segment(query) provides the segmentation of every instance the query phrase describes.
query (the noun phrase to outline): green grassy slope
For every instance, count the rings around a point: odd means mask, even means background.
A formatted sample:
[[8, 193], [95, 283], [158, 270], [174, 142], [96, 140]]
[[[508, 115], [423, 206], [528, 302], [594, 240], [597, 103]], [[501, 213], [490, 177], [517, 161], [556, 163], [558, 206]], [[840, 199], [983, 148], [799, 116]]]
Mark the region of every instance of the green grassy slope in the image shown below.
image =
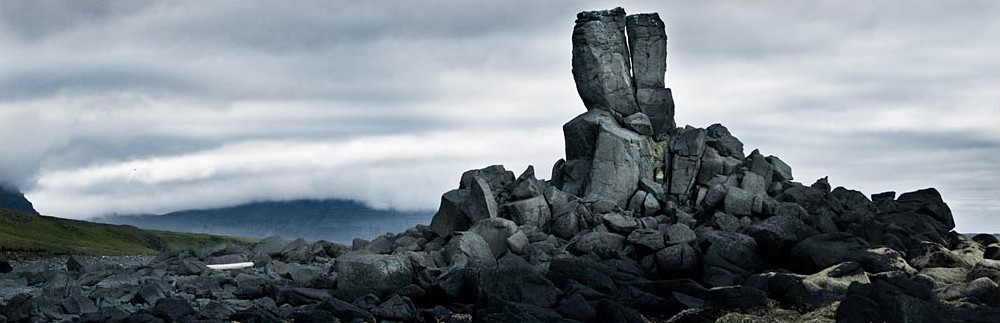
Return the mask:
[[221, 242], [243, 244], [251, 243], [254, 239], [249, 239], [199, 234], [146, 230], [139, 229], [131, 226], [102, 224], [44, 216], [34, 215], [0, 207], [0, 251], [7, 251], [54, 254], [116, 255], [135, 254], [152, 254], [167, 250], [192, 249]]

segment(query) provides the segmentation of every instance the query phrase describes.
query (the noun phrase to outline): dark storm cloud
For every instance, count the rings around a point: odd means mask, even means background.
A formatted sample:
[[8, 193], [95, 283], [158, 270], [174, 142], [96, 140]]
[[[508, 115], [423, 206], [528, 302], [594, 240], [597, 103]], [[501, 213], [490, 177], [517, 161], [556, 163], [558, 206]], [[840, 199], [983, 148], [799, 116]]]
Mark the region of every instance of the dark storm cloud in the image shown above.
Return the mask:
[[751, 149], [777, 155], [793, 166], [797, 179], [806, 182], [828, 175], [833, 183], [869, 193], [937, 186], [955, 211], [960, 231], [996, 226], [1000, 203], [997, 111], [1000, 82], [1000, 28], [996, 1], [758, 2], [321, 2], [232, 2], [16, 1], [0, 1], [0, 178], [23, 186], [41, 210], [63, 216], [84, 217], [107, 212], [156, 212], [231, 204], [250, 200], [314, 197], [352, 198], [378, 207], [433, 208], [464, 169], [502, 162], [517, 173], [530, 163], [543, 175], [562, 154], [561, 124], [583, 111], [570, 76], [570, 36], [576, 12], [622, 5], [629, 12], [659, 12], [667, 24], [669, 47], [667, 83], [674, 91], [679, 124], [704, 126], [721, 121]]

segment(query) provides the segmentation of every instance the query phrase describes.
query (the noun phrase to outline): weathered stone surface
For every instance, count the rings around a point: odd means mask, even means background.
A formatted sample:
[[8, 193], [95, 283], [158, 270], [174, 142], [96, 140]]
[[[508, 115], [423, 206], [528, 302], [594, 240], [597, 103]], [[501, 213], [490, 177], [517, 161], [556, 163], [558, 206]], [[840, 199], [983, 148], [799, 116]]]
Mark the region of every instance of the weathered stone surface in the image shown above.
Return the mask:
[[773, 180], [781, 182], [793, 180], [792, 171], [791, 167], [784, 162], [779, 158], [775, 156], [771, 155], [766, 157], [765, 160], [772, 166], [773, 172]]
[[676, 244], [686, 244], [691, 242], [695, 240], [696, 236], [695, 232], [686, 225], [682, 223], [677, 223], [667, 227], [664, 233], [666, 241], [666, 243], [671, 245]]
[[631, 75], [631, 69], [625, 33], [625, 11], [619, 7], [611, 10], [582, 12], [578, 14], [572, 37], [573, 49], [572, 70], [578, 92], [588, 110], [595, 109], [603, 109], [617, 113], [623, 117], [640, 112], [635, 99], [635, 89]]
[[616, 232], [627, 235], [639, 227], [639, 223], [636, 218], [623, 215], [619, 213], [609, 213], [602, 216], [605, 225], [610, 229]]
[[615, 125], [603, 124], [598, 135], [596, 148], [592, 162], [588, 185], [585, 191], [587, 197], [600, 197], [614, 201], [621, 207], [626, 207], [628, 200], [638, 188], [638, 184], [641, 178], [653, 178], [651, 151], [649, 139]]
[[648, 115], [652, 125], [652, 130], [658, 138], [665, 135], [675, 127], [674, 119], [674, 107], [672, 95], [669, 89], [665, 89], [666, 51], [667, 38], [664, 24], [656, 13], [630, 15], [626, 17], [627, 33], [631, 56], [632, 70], [635, 81], [637, 103], [641, 111]]
[[752, 214], [755, 196], [748, 191], [737, 187], [729, 187], [726, 193], [724, 201], [724, 208], [725, 212], [731, 214], [739, 216], [744, 216]]
[[603, 258], [610, 258], [617, 257], [624, 247], [625, 237], [618, 234], [606, 232], [590, 232], [577, 236], [568, 246], [568, 250], [578, 255], [584, 255], [590, 253], [594, 253]]
[[476, 233], [484, 239], [490, 247], [492, 254], [497, 258], [509, 249], [506, 239], [518, 231], [517, 224], [509, 220], [501, 218], [490, 218], [476, 223], [469, 231]]
[[687, 244], [676, 244], [659, 250], [656, 254], [656, 262], [657, 268], [660, 274], [666, 276], [684, 276], [689, 275], [697, 271], [700, 261], [698, 253], [694, 248]]
[[462, 189], [454, 189], [442, 195], [441, 202], [438, 210], [433, 217], [430, 225], [432, 230], [440, 236], [447, 236], [453, 232], [466, 230], [470, 227], [472, 222], [464, 212], [463, 207], [470, 195], [470, 191]]
[[636, 113], [625, 118], [624, 122], [627, 127], [633, 131], [642, 135], [650, 136], [653, 135], [653, 129], [649, 118], [646, 114], [642, 113]]
[[497, 268], [482, 272], [479, 281], [479, 303], [490, 304], [502, 301], [518, 302], [546, 308], [551, 307], [555, 304], [558, 292], [552, 282], [535, 272], [530, 264], [520, 257], [510, 254], [500, 257]]
[[654, 229], [638, 229], [631, 232], [628, 236], [628, 241], [633, 244], [652, 250], [659, 250], [665, 247], [663, 234]]
[[470, 184], [469, 195], [462, 208], [472, 223], [475, 223], [482, 220], [496, 217], [498, 213], [498, 209], [497, 202], [491, 189], [487, 181], [482, 178], [477, 178]]
[[532, 225], [537, 227], [544, 231], [548, 231], [551, 220], [551, 215], [549, 207], [544, 196], [539, 195], [528, 199], [506, 203], [504, 207], [515, 223], [519, 225]]
[[698, 240], [704, 254], [703, 263], [703, 280], [711, 286], [726, 286], [739, 284], [756, 269], [760, 262], [755, 252], [756, 248], [756, 243], [753, 238], [742, 234], [722, 231], [698, 231]]
[[409, 284], [415, 275], [409, 258], [403, 255], [378, 255], [354, 253], [348, 253], [337, 258], [334, 267], [339, 276], [336, 294], [338, 298], [353, 299], [368, 293], [373, 293], [379, 296], [384, 297]]
[[471, 266], [476, 268], [491, 267], [496, 265], [495, 257], [490, 248], [489, 244], [481, 236], [474, 232], [458, 232], [448, 243], [444, 250], [444, 256], [450, 266], [454, 268], [463, 268]]
[[706, 145], [717, 150], [718, 154], [723, 157], [732, 157], [740, 160], [744, 159], [743, 144], [738, 138], [732, 136], [728, 129], [720, 124], [713, 124], [706, 129], [707, 131]]
[[792, 248], [799, 242], [818, 233], [814, 230], [798, 219], [787, 216], [773, 216], [762, 221], [756, 223], [745, 229], [745, 233], [753, 238], [757, 242], [758, 254], [765, 258], [774, 261], [781, 261], [790, 253]]

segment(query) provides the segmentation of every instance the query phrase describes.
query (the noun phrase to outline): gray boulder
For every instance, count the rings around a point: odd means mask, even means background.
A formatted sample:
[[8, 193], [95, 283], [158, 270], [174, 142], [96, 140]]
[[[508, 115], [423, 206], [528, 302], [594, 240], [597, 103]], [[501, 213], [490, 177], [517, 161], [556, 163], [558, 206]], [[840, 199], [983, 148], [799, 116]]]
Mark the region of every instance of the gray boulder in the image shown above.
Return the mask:
[[384, 297], [409, 284], [414, 276], [414, 270], [409, 258], [404, 255], [380, 255], [353, 253], [348, 253], [337, 258], [334, 267], [339, 276], [336, 297], [344, 299], [353, 299], [369, 293], [373, 293], [380, 297]]
[[431, 229], [441, 237], [447, 236], [453, 232], [467, 230], [471, 225], [471, 221], [464, 212], [463, 207], [470, 195], [470, 191], [462, 189], [454, 189], [443, 194], [439, 208], [432, 219], [430, 225]]
[[720, 231], [697, 230], [699, 244], [702, 248], [703, 260], [703, 281], [712, 286], [727, 286], [740, 284], [759, 266], [760, 261], [755, 252], [756, 248], [756, 243], [753, 238], [739, 233]]
[[642, 135], [650, 136], [653, 135], [653, 129], [649, 118], [646, 114], [642, 113], [636, 113], [629, 116], [624, 119], [624, 122], [627, 127], [633, 131]]
[[479, 268], [495, 266], [496, 262], [493, 254], [488, 243], [480, 236], [474, 232], [458, 232], [450, 240], [445, 248], [443, 253], [448, 265], [454, 268], [459, 268], [472, 267]]
[[409, 298], [398, 295], [394, 295], [386, 301], [371, 310], [371, 312], [375, 317], [386, 320], [401, 321], [411, 321], [417, 318], [417, 314], [416, 307]]
[[507, 254], [498, 260], [498, 266], [492, 269], [481, 272], [478, 283], [479, 299], [478, 304], [493, 304], [501, 301], [523, 303], [548, 308], [555, 304], [558, 292], [552, 282], [535, 272], [532, 266], [520, 257], [511, 254]]
[[663, 233], [665, 236], [665, 240], [666, 244], [674, 245], [675, 244], [686, 244], [696, 240], [696, 236], [695, 232], [686, 225], [682, 223], [677, 223], [667, 227]]
[[787, 216], [773, 216], [764, 220], [758, 222], [746, 228], [744, 233], [754, 238], [757, 244], [757, 250], [759, 255], [772, 261], [780, 261], [784, 259], [795, 245], [800, 241], [819, 233], [798, 219]]
[[544, 231], [548, 231], [550, 226], [551, 216], [549, 206], [544, 196], [539, 195], [534, 197], [505, 204], [504, 207], [507, 212], [515, 223], [519, 225], [532, 225]]
[[655, 255], [658, 272], [661, 276], [684, 276], [689, 275], [697, 271], [700, 261], [698, 253], [694, 248], [687, 244], [677, 244], [659, 250]]
[[516, 223], [506, 219], [495, 217], [476, 222], [469, 231], [477, 234], [483, 238], [488, 244], [493, 255], [497, 258], [509, 249], [507, 238], [518, 231], [518, 227]]
[[766, 157], [765, 160], [772, 166], [773, 172], [773, 180], [780, 182], [789, 181], [793, 180], [792, 171], [791, 167], [784, 162], [779, 158], [775, 156], [771, 155]]
[[674, 104], [670, 90], [665, 88], [665, 81], [667, 37], [664, 24], [656, 12], [646, 14], [634, 14], [626, 17], [626, 28], [631, 56], [632, 70], [635, 82], [636, 92], [636, 100], [641, 111], [648, 115], [652, 125], [652, 131], [659, 138], [663, 137], [675, 128], [674, 117]]
[[627, 240], [634, 245], [641, 246], [650, 250], [659, 250], [665, 247], [663, 234], [654, 229], [638, 229], [631, 232], [628, 236]]
[[567, 247], [570, 252], [579, 255], [594, 253], [603, 258], [616, 258], [622, 251], [624, 247], [625, 237], [618, 234], [607, 232], [589, 232], [578, 236], [571, 241]]

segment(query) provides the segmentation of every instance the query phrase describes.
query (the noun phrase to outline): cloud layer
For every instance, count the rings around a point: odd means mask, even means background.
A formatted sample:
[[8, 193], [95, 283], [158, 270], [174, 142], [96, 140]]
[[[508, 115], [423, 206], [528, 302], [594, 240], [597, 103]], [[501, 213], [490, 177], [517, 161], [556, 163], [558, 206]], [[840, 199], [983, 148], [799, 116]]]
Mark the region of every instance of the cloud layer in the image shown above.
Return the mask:
[[[543, 175], [562, 154], [561, 124], [583, 111], [570, 75], [570, 35], [575, 12], [611, 5], [573, 2], [422, 3], [398, 2], [356, 3], [20, 1], [0, 1], [0, 179], [22, 187], [43, 213], [80, 218], [106, 213], [157, 212], [226, 205], [261, 199], [338, 197], [356, 199], [377, 207], [432, 209], [465, 169], [501, 163], [517, 173], [531, 163]], [[667, 84], [674, 89], [679, 124], [724, 123], [751, 148], [783, 157], [804, 183], [829, 174], [832, 183], [871, 192], [937, 187], [952, 207], [961, 231], [996, 231], [1000, 224], [998, 105], [1000, 36], [996, 1], [908, 2], [863, 3], [805, 2], [701, 3], [622, 3], [628, 12], [660, 12], [670, 35]]]

